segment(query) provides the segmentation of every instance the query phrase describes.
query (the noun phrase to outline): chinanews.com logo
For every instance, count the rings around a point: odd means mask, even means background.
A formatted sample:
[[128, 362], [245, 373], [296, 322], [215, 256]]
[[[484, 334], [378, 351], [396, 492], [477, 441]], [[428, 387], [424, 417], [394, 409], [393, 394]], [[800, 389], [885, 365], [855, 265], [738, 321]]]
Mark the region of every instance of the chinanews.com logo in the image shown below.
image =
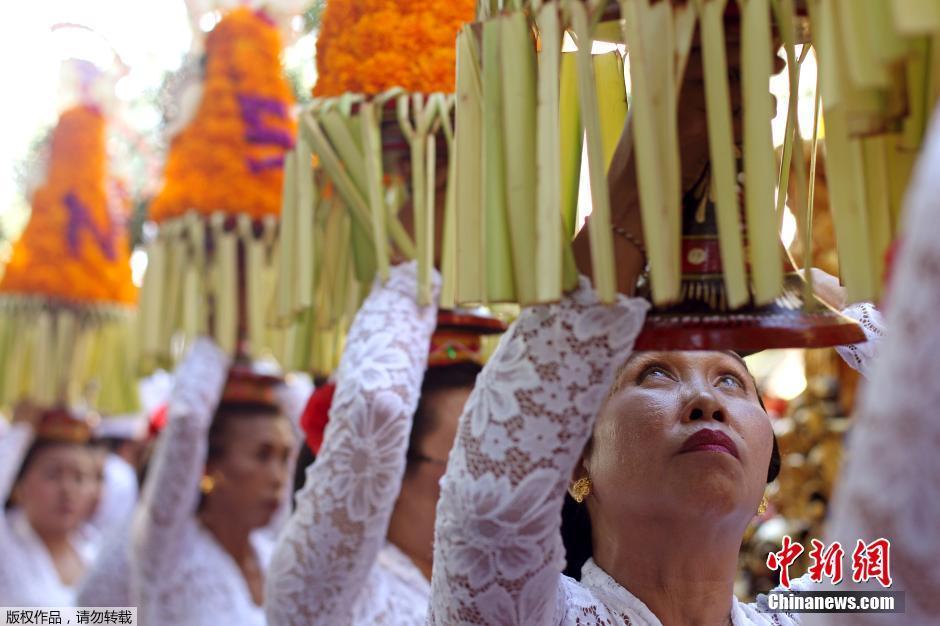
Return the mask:
[[[859, 538], [851, 554], [851, 581], [858, 584], [879, 585], [886, 591], [832, 590], [827, 586], [835, 587], [849, 578], [844, 568], [847, 552], [838, 541], [828, 545], [816, 539], [811, 539], [811, 549], [808, 554], [811, 563], [804, 578], [800, 579], [800, 590], [792, 589], [789, 569], [805, 551], [804, 546], [785, 535], [780, 551], [768, 553], [766, 564], [770, 570], [779, 572], [780, 587], [759, 600], [764, 611], [774, 613], [837, 613], [848, 612], [871, 613], [904, 613], [904, 592], [889, 590], [892, 584], [890, 564], [890, 541], [882, 537], [868, 543]], [[827, 590], [821, 590], [825, 582]]]

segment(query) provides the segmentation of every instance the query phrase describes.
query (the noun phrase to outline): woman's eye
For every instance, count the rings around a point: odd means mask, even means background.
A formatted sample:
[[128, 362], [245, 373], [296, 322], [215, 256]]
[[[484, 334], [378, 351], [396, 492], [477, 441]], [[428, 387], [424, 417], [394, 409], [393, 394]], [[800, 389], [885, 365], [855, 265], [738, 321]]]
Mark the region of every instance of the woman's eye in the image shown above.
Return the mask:
[[663, 380], [672, 378], [669, 372], [663, 368], [658, 366], [651, 366], [643, 370], [638, 381], [642, 382], [648, 379], [657, 380]]
[[736, 388], [744, 388], [744, 384], [737, 376], [729, 374], [721, 376], [718, 380], [719, 386], [731, 387]]

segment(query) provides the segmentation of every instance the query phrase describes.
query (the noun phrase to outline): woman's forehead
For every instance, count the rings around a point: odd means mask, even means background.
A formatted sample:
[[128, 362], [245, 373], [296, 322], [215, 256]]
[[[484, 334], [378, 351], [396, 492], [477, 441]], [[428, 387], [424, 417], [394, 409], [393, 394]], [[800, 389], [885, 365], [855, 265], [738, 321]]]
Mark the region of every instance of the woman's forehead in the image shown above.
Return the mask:
[[56, 466], [93, 465], [95, 461], [94, 455], [89, 447], [81, 444], [60, 444], [47, 447], [36, 452], [35, 465], [40, 466]]
[[659, 360], [684, 364], [708, 363], [717, 360], [724, 361], [731, 360], [748, 370], [747, 365], [741, 356], [735, 352], [729, 350], [715, 351], [698, 350], [684, 351], [672, 350], [674, 351], [639, 351], [633, 352], [624, 364], [624, 369], [638, 362], [646, 362], [652, 360]]
[[250, 445], [260, 442], [267, 442], [277, 439], [291, 439], [292, 431], [289, 419], [281, 415], [259, 415], [255, 416], [244, 416], [230, 417], [226, 427], [226, 436], [230, 441], [239, 442], [246, 442]]

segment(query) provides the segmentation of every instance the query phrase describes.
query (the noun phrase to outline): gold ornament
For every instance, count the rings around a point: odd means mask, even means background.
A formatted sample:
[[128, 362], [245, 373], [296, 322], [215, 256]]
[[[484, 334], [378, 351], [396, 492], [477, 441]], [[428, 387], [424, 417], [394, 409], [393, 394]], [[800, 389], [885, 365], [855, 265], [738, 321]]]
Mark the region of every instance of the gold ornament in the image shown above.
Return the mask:
[[768, 502], [767, 497], [763, 495], [758, 508], [757, 515], [759, 516], [763, 515], [767, 511]]
[[202, 476], [199, 484], [200, 490], [203, 495], [209, 495], [214, 489], [216, 485], [215, 479], [210, 475], [207, 474]]
[[569, 488], [569, 493], [574, 500], [578, 503], [583, 503], [584, 499], [591, 493], [592, 484], [590, 479], [586, 477], [583, 477], [574, 482]]

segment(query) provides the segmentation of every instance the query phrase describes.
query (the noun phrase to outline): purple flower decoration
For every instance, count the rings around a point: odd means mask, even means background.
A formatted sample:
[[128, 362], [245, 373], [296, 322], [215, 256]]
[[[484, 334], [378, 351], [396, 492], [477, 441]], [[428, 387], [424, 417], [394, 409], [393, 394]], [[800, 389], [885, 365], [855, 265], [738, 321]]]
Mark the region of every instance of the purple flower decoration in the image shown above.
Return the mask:
[[[242, 118], [246, 126], [245, 140], [253, 144], [276, 146], [286, 151], [293, 148], [294, 141], [290, 133], [282, 129], [269, 127], [264, 124], [263, 116], [268, 115], [281, 119], [287, 118], [288, 110], [284, 102], [271, 98], [267, 98], [249, 94], [238, 94], [237, 98], [241, 111]], [[283, 154], [262, 159], [246, 158], [249, 170], [254, 174], [270, 169], [276, 169], [283, 166]]]
[[78, 256], [80, 245], [79, 237], [82, 231], [87, 231], [92, 237], [107, 258], [112, 261], [116, 259], [115, 243], [117, 234], [115, 226], [111, 225], [106, 232], [101, 232], [94, 223], [87, 208], [74, 192], [70, 192], [64, 197], [64, 202], [69, 212], [69, 218], [67, 228], [67, 240], [70, 252], [74, 256]]
[[272, 169], [278, 169], [282, 167], [284, 162], [284, 156], [273, 156], [262, 159], [255, 159], [251, 158], [247, 159], [248, 166], [252, 174], [258, 174], [264, 171]]

